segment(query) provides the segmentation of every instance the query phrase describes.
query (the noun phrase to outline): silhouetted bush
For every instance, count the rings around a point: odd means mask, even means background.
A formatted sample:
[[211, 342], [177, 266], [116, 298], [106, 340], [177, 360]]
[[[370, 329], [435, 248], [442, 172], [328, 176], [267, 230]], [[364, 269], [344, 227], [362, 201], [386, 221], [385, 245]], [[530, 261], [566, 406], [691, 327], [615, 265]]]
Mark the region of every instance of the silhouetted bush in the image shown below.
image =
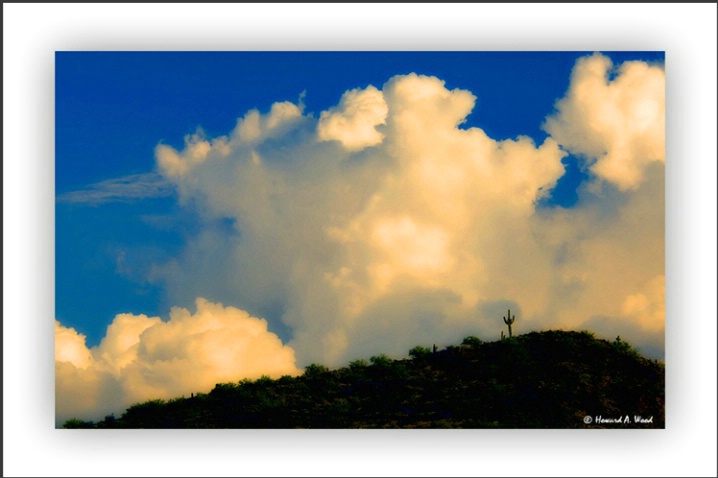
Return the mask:
[[316, 378], [321, 376], [321, 375], [329, 372], [328, 368], [322, 365], [312, 363], [306, 367], [305, 366], [304, 376], [308, 378]]
[[363, 359], [357, 359], [359, 360], [352, 361], [349, 365], [350, 369], [361, 369], [365, 368], [369, 365], [367, 361]]
[[462, 344], [462, 345], [473, 346], [478, 346], [482, 344], [483, 342], [478, 337], [472, 336], [468, 336], [463, 339]]
[[416, 346], [409, 351], [409, 356], [413, 358], [420, 358], [428, 356], [432, 354], [432, 350], [430, 348], [421, 346]]
[[620, 336], [617, 336], [612, 345], [615, 349], [622, 353], [635, 357], [640, 356], [639, 352], [632, 345], [625, 341], [621, 340]]
[[392, 359], [390, 359], [387, 355], [383, 354], [378, 355], [370, 357], [370, 361], [373, 365], [382, 366], [386, 366], [392, 363]]

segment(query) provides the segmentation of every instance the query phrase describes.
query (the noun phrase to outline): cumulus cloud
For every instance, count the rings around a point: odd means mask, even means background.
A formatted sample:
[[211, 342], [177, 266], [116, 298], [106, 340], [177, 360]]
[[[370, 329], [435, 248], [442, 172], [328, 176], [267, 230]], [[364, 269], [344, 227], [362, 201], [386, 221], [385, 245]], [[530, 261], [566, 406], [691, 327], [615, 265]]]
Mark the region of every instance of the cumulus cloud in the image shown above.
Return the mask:
[[322, 112], [317, 127], [317, 135], [319, 139], [325, 141], [334, 140], [339, 141], [347, 150], [356, 151], [381, 143], [383, 136], [375, 127], [384, 123], [387, 115], [387, 106], [382, 93], [371, 85], [363, 90], [356, 89], [346, 92], [342, 97], [338, 107]]
[[632, 322], [636, 323], [643, 329], [662, 330], [662, 322], [665, 316], [665, 275], [658, 275], [648, 281], [643, 289], [627, 296], [623, 302], [622, 309], [622, 315], [633, 318]]
[[88, 349], [83, 336], [57, 322], [55, 330], [56, 352], [56, 416], [60, 423], [69, 417], [102, 418], [103, 414], [121, 412], [131, 404], [155, 398], [171, 398], [198, 392], [208, 392], [216, 383], [236, 381], [243, 378], [257, 378], [263, 375], [274, 377], [297, 374], [294, 351], [268, 330], [266, 321], [252, 316], [240, 309], [206, 301], [200, 298], [196, 302], [196, 313], [182, 308], [173, 308], [168, 321], [142, 315], [118, 314], [108, 328], [106, 335], [98, 346]]
[[645, 168], [652, 162], [665, 162], [665, 73], [662, 67], [649, 65], [639, 61], [626, 62], [615, 69], [609, 58], [598, 53], [579, 60], [573, 71], [569, 90], [566, 96], [557, 103], [557, 113], [547, 119], [544, 127], [563, 147], [575, 154], [583, 155], [593, 161], [591, 172], [623, 190], [637, 188], [643, 180]]
[[55, 321], [55, 362], [66, 362], [71, 364], [77, 368], [84, 369], [88, 368], [92, 361], [92, 356], [86, 345], [86, 338], [83, 334], [79, 334], [75, 329], [63, 327], [58, 321]]
[[653, 357], [662, 357], [665, 344], [664, 322], [665, 318], [665, 276], [659, 275], [651, 279], [640, 289], [626, 296], [617, 315], [609, 316], [594, 316], [585, 321], [582, 327], [594, 331], [597, 335], [609, 340], [614, 340], [618, 336], [632, 344], [638, 344], [640, 352]]
[[[289, 327], [300, 364], [316, 361], [337, 366], [354, 357], [407, 348], [418, 342], [450, 342], [469, 332], [498, 336], [502, 321], [486, 313], [490, 304], [515, 304], [521, 311], [517, 331], [556, 327], [576, 327], [595, 316], [616, 316], [639, 321], [643, 326], [662, 327], [660, 312], [641, 319], [623, 303], [663, 270], [663, 136], [662, 69], [633, 61], [612, 71], [609, 59], [595, 54], [578, 62], [567, 94], [545, 125], [552, 135], [541, 144], [523, 136], [499, 142], [479, 128], [461, 128], [475, 104], [475, 95], [463, 89], [448, 89], [441, 79], [414, 74], [395, 76], [381, 87], [348, 90], [337, 106], [321, 113], [318, 120], [309, 115], [293, 115], [280, 135], [266, 136], [267, 127], [254, 136], [243, 138], [247, 115], [226, 139], [208, 143], [207, 162], [193, 159], [196, 137], [174, 155], [179, 166], [166, 167], [158, 150], [159, 171], [175, 182], [185, 199], [196, 200], [207, 216], [232, 218], [236, 228], [230, 233], [205, 230], [175, 262], [158, 269], [175, 301], [210, 289], [254, 310], [280, 309], [283, 325]], [[564, 172], [561, 160], [567, 151], [594, 158], [592, 181], [581, 189], [579, 205], [571, 210], [537, 207], [537, 202], [552, 189]], [[252, 112], [254, 125], [267, 125], [276, 113], [276, 105], [266, 114]], [[601, 189], [600, 180], [618, 187]]]
[[[639, 188], [620, 193], [614, 188], [606, 187], [596, 190], [593, 184], [586, 184], [579, 192], [579, 204], [577, 208], [542, 211], [532, 218], [533, 230], [551, 253], [551, 288], [547, 296], [551, 300], [542, 312], [535, 319], [544, 326], [554, 325], [566, 328], [586, 328], [596, 331], [604, 338], [615, 339], [615, 325], [631, 328], [632, 332], [620, 335], [657, 359], [663, 356], [663, 336], [665, 321], [665, 309], [659, 306], [664, 300], [662, 279], [665, 273], [664, 169], [662, 164], [653, 164], [646, 169], [643, 182]], [[641, 295], [650, 298], [652, 305], [641, 308], [638, 299]], [[610, 317], [612, 326], [595, 326]]]
[[[590, 328], [609, 338], [616, 330], [644, 351], [662, 357], [664, 321], [663, 293], [664, 261], [664, 117], [662, 68], [632, 61], [614, 69], [607, 58], [595, 54], [578, 61], [567, 92], [545, 124], [551, 136], [539, 143], [525, 136], [502, 140], [491, 139], [481, 128], [462, 126], [477, 101], [473, 93], [459, 88], [451, 89], [440, 78], [411, 74], [392, 77], [385, 84], [346, 91], [338, 104], [315, 117], [291, 102], [274, 103], [268, 112], [249, 111], [227, 135], [209, 139], [200, 133], [188, 135], [181, 151], [162, 144], [156, 148], [157, 170], [177, 189], [180, 201], [209, 220], [177, 258], [152, 268], [153, 280], [163, 283], [172, 304], [183, 304], [197, 296], [231, 304], [268, 319], [271, 330], [286, 330], [287, 346], [267, 330], [267, 323], [238, 310], [199, 301], [196, 315], [175, 308], [168, 323], [137, 315], [118, 316], [104, 341], [93, 350], [89, 367], [77, 335], [63, 332], [71, 361], [60, 362], [70, 381], [86, 378], [92, 391], [101, 387], [109, 374], [126, 397], [167, 396], [191, 391], [245, 374], [292, 373], [310, 362], [336, 366], [380, 352], [403, 357], [414, 344], [447, 345], [469, 335], [498, 340], [507, 307], [517, 314], [515, 333], [554, 328]], [[578, 203], [572, 208], [538, 206], [565, 172], [562, 161], [568, 152], [586, 157], [592, 174], [578, 190]], [[197, 329], [217, 322], [214, 318], [233, 316], [218, 329]], [[261, 361], [241, 355], [256, 348]]]

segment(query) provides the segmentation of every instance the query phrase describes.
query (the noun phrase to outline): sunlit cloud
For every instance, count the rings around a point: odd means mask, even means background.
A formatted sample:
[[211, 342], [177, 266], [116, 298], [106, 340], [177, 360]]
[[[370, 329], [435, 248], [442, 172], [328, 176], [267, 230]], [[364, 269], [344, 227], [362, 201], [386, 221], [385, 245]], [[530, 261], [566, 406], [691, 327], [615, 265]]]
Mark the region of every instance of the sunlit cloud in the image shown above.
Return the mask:
[[[373, 86], [348, 91], [337, 106], [321, 113], [318, 119], [294, 112], [283, 133], [264, 141], [277, 105], [266, 114], [250, 112], [257, 134], [244, 134], [249, 116], [239, 121], [237, 128], [207, 152], [208, 161], [194, 161], [195, 139], [173, 154], [178, 166], [166, 167], [158, 150], [159, 171], [173, 179], [184, 196], [198, 201], [205, 214], [235, 219], [236, 229], [230, 234], [205, 230], [164, 273], [165, 282], [175, 300], [198, 294], [197, 277], [202, 277], [202, 289], [225, 290], [239, 303], [258, 308], [280, 301], [300, 363], [315, 361], [336, 365], [349, 358], [381, 351], [390, 342], [398, 351], [416, 341], [452, 341], [467, 329], [497, 337], [501, 323], [478, 312], [490, 303], [516, 303], [523, 311], [516, 330], [576, 326], [594, 316], [623, 314], [623, 301], [662, 271], [663, 129], [661, 94], [662, 69], [637, 62], [622, 65], [608, 83], [609, 62], [597, 54], [578, 63], [568, 92], [546, 124], [552, 134], [541, 145], [526, 137], [497, 141], [478, 128], [461, 128], [476, 98], [467, 90], [447, 89], [441, 79], [413, 74], [394, 77], [380, 88]], [[564, 150], [598, 157], [577, 208], [537, 210], [536, 203], [549, 193], [563, 173]], [[596, 126], [584, 117], [601, 104], [624, 125], [637, 120], [636, 128], [615, 128], [608, 118]], [[618, 186], [612, 190], [595, 189], [599, 178]], [[624, 176], [610, 164], [627, 164]], [[217, 242], [227, 248], [217, 252]], [[639, 89], [645, 79], [648, 90]]]
[[597, 176], [616, 185], [623, 190], [637, 188], [643, 180], [645, 168], [652, 162], [665, 162], [665, 73], [662, 66], [651, 65], [638, 61], [626, 62], [616, 68], [608, 57], [597, 54], [579, 60], [573, 71], [569, 91], [557, 104], [558, 113], [546, 119], [545, 129], [568, 150], [575, 154], [583, 155], [592, 161], [591, 170]]
[[357, 89], [346, 92], [342, 97], [338, 107], [322, 112], [317, 127], [317, 135], [319, 139], [325, 141], [334, 140], [339, 141], [347, 150], [356, 151], [381, 143], [383, 136], [375, 127], [385, 123], [387, 112], [387, 106], [382, 93], [372, 86], [363, 90]]
[[118, 413], [131, 404], [151, 399], [188, 396], [192, 393], [210, 391], [216, 383], [236, 381], [242, 378], [258, 378], [263, 375], [274, 377], [298, 374], [293, 350], [282, 343], [276, 335], [269, 331], [265, 320], [253, 317], [239, 309], [197, 299], [195, 314], [183, 308], [173, 308], [168, 321], [142, 315], [118, 314], [108, 328], [106, 335], [98, 346], [88, 349], [85, 344], [85, 338], [72, 329], [66, 328], [56, 322], [56, 398], [57, 416], [60, 421], [74, 416], [102, 418], [102, 413]]

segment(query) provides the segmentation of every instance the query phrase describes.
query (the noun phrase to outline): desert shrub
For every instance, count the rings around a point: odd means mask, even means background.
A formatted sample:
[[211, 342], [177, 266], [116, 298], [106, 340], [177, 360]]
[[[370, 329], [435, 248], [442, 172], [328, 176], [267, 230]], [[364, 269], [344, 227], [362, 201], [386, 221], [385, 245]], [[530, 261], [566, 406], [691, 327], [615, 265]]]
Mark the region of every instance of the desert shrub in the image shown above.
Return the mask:
[[267, 375], [263, 375], [255, 381], [255, 383], [260, 384], [268, 384], [273, 382], [273, 379]]
[[468, 336], [463, 339], [462, 344], [463, 345], [474, 346], [478, 346], [482, 344], [483, 342], [478, 337], [472, 336]]
[[640, 356], [640, 354], [636, 348], [635, 348], [629, 343], [621, 339], [618, 335], [612, 344], [612, 346], [618, 351], [628, 355], [636, 357]]
[[305, 368], [304, 376], [309, 378], [313, 378], [318, 377], [325, 373], [329, 372], [328, 368], [322, 365], [312, 363]]
[[370, 357], [370, 362], [375, 365], [381, 366], [386, 365], [388, 365], [392, 363], [392, 361], [388, 356], [384, 354], [380, 354], [380, 355]]
[[409, 356], [415, 359], [427, 356], [431, 354], [433, 352], [428, 347], [424, 347], [419, 345], [410, 350], [409, 352]]
[[360, 359], [350, 362], [349, 366], [351, 370], [357, 369], [361, 369], [366, 367], [369, 365], [366, 360], [362, 359]]

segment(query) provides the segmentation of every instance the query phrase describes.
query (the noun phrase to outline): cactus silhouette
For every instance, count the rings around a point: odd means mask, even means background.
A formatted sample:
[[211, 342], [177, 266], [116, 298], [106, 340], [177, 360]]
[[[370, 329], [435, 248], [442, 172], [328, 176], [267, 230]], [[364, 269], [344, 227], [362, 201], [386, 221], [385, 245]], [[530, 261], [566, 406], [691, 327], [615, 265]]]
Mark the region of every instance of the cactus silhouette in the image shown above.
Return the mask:
[[512, 318], [510, 311], [508, 308], [508, 312], [507, 316], [503, 317], [505, 324], [507, 324], [509, 333], [508, 336], [512, 338], [512, 324], [514, 323], [515, 319], [515, 314]]

